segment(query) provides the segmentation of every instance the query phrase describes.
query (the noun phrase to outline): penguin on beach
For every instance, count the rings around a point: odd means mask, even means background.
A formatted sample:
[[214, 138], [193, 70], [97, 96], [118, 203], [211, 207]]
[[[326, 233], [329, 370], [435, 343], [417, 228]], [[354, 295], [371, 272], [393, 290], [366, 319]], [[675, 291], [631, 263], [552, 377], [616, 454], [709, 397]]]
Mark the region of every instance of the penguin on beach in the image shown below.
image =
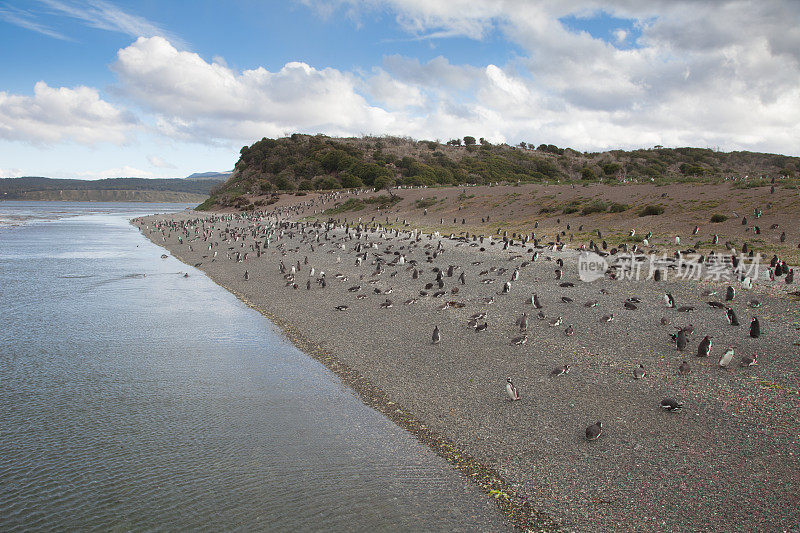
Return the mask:
[[509, 376], [506, 381], [506, 391], [511, 401], [515, 401], [520, 399], [520, 395], [517, 387], [513, 384], [512, 380]]

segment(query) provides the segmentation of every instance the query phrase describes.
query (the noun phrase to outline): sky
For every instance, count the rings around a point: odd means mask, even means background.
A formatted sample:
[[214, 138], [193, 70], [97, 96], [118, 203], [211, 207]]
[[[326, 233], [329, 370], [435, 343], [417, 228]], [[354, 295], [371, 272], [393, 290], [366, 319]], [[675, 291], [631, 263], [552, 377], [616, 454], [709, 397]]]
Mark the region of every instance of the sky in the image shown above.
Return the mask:
[[194, 172], [231, 170], [243, 145], [296, 132], [337, 136], [392, 135], [444, 141], [469, 135], [507, 143], [553, 144], [583, 151], [684, 146], [800, 155], [800, 0], [613, 0], [226, 0], [0, 0], [0, 177], [37, 176], [93, 179], [109, 177], [184, 177]]

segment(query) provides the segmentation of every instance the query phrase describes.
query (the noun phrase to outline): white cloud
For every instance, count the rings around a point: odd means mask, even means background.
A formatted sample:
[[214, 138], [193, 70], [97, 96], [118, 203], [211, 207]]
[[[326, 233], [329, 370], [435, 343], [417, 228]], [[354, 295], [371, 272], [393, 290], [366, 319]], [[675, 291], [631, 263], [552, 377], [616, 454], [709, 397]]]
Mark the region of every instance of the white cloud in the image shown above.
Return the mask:
[[178, 168], [173, 164], [165, 160], [160, 157], [153, 155], [148, 155], [147, 158], [149, 163], [153, 166], [158, 168], [173, 169]]
[[60, 40], [71, 40], [70, 38], [35, 20], [35, 15], [29, 11], [19, 9], [8, 5], [0, 7], [0, 19], [17, 26]]
[[329, 68], [316, 69], [302, 62], [290, 62], [274, 73], [262, 68], [237, 72], [218, 62], [209, 63], [197, 54], [178, 50], [162, 37], [140, 38], [130, 46], [119, 51], [117, 61], [111, 66], [119, 76], [124, 93], [157, 115], [157, 127], [170, 137], [208, 142], [221, 139], [247, 140], [294, 131], [323, 132], [334, 134], [348, 134], [359, 131], [385, 131], [392, 128], [394, 118], [385, 110], [368, 104], [364, 97], [356, 91], [361, 79], [356, 75]]
[[69, 17], [79, 21], [88, 27], [125, 34], [135, 38], [141, 37], [164, 36], [181, 48], [187, 48], [187, 44], [182, 39], [161, 27], [157, 24], [140, 16], [128, 13], [116, 6], [103, 0], [38, 0], [43, 4], [54, 14]]
[[0, 178], [15, 178], [23, 176], [24, 174], [23, 170], [19, 168], [0, 168]]
[[45, 82], [41, 81], [35, 84], [33, 96], [16, 95], [0, 91], [0, 139], [40, 143], [51, 143], [71, 141], [83, 144], [94, 144], [104, 142], [120, 144], [126, 141], [128, 135], [138, 124], [138, 120], [125, 110], [119, 109], [100, 98], [98, 91], [90, 87], [62, 88], [51, 88]]
[[99, 171], [87, 171], [75, 173], [73, 174], [77, 177], [85, 179], [97, 179], [129, 177], [146, 178], [154, 177], [154, 173], [126, 165], [121, 167], [107, 169]]

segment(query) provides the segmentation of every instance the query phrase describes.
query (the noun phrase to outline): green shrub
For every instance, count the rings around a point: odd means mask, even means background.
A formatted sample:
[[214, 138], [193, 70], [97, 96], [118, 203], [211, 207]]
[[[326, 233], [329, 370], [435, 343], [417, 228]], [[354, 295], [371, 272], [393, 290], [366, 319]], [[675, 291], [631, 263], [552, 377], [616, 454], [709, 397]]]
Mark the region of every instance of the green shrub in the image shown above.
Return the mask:
[[715, 214], [711, 217], [710, 222], [715, 223], [720, 223], [725, 221], [728, 217], [724, 215], [720, 214]]
[[423, 209], [435, 205], [438, 201], [436, 197], [430, 197], [423, 199], [417, 200], [415, 203], [415, 207], [419, 209]]
[[609, 212], [614, 213], [620, 213], [628, 210], [630, 207], [626, 204], [616, 203], [616, 202], [611, 204], [609, 208]]
[[659, 205], [648, 205], [638, 212], [639, 217], [659, 215], [664, 213], [664, 207]]
[[595, 213], [603, 213], [607, 211], [609, 207], [604, 201], [596, 200], [591, 203], [584, 206], [581, 212], [583, 216]]

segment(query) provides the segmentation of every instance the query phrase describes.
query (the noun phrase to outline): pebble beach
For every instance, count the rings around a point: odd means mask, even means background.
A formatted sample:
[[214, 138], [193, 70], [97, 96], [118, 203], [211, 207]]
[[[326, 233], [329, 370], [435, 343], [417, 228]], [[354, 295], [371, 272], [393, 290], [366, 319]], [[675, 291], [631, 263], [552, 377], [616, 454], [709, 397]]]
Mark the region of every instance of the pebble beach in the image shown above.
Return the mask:
[[[368, 403], [429, 445], [498, 502], [511, 524], [526, 530], [607, 531], [797, 531], [800, 517], [797, 495], [800, 491], [800, 357], [797, 350], [800, 313], [795, 286], [767, 278], [768, 259], [749, 289], [733, 276], [720, 280], [688, 279], [667, 268], [661, 282], [647, 276], [621, 276], [613, 269], [592, 282], [580, 278], [578, 245], [538, 242], [526, 239], [474, 238], [415, 231], [413, 219], [400, 229], [369, 222], [308, 220], [286, 209], [245, 215], [190, 212], [133, 219], [143, 234], [188, 265], [197, 268], [276, 323], [299, 347], [331, 368]], [[707, 335], [714, 340], [709, 357], [698, 357], [698, 344]], [[512, 402], [504, 390], [507, 377], [517, 386], [521, 399]], [[585, 429], [602, 420], [601, 436], [588, 442]], [[682, 403], [682, 409], [671, 413], [659, 405], [667, 397]], [[732, 346], [736, 355], [727, 367], [719, 366], [721, 355]], [[673, 337], [682, 329], [688, 345], [679, 351]], [[760, 336], [749, 335], [752, 317], [759, 318]], [[725, 307], [735, 310], [740, 325], [730, 325]], [[725, 301], [727, 286], [735, 287], [735, 298]], [[640, 364], [646, 372], [641, 380], [633, 376]], [[742, 358], [755, 358], [757, 365], [742, 366]], [[432, 341], [434, 327], [440, 331], [440, 342]], [[676, 305], [670, 308], [664, 294], [671, 294]], [[689, 371], [678, 371], [685, 360]]]

